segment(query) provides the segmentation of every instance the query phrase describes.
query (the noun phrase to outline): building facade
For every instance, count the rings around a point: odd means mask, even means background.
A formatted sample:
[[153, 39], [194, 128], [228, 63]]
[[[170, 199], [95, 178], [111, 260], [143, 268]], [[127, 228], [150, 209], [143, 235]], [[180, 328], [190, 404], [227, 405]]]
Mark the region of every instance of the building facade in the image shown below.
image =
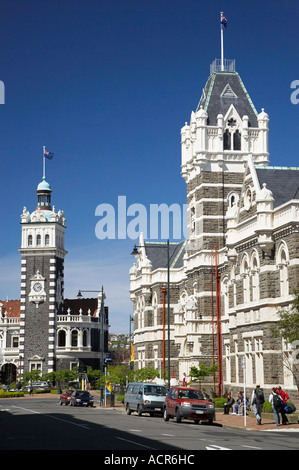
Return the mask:
[[57, 211], [51, 202], [52, 191], [48, 182], [44, 178], [37, 188], [37, 205], [35, 211], [29, 212], [25, 206], [21, 218], [22, 233], [20, 250], [21, 256], [21, 300], [0, 302], [0, 351], [1, 383], [12, 382], [25, 371], [40, 370], [42, 374], [62, 369], [73, 369], [80, 365], [91, 366], [95, 369], [103, 368], [108, 349], [108, 330], [109, 326], [108, 309], [105, 305], [105, 293], [100, 290], [96, 299], [64, 299], [64, 258], [67, 253], [64, 244], [66, 221], [63, 211]]
[[171, 245], [173, 253], [166, 259], [166, 245], [149, 243], [140, 238], [137, 261], [130, 270], [130, 290], [134, 308], [134, 332], [135, 368], [168, 363], [168, 348], [164, 314], [168, 263], [170, 267], [169, 286], [170, 302], [170, 367], [173, 375], [179, 380], [185, 371], [188, 376], [192, 365], [198, 367], [199, 363], [218, 364], [218, 372], [213, 379], [214, 392], [220, 396], [226, 390], [237, 391], [244, 383], [253, 388], [257, 382], [270, 391], [273, 385], [281, 384], [290, 391], [296, 388], [290, 370], [293, 358], [291, 347], [273, 336], [273, 328], [278, 320], [278, 309], [288, 307], [293, 299], [293, 292], [299, 285], [299, 168], [269, 166], [268, 135], [269, 117], [263, 108], [258, 114], [239, 75], [234, 69], [234, 63], [230, 63], [221, 71], [215, 61], [196, 110], [181, 130], [181, 173], [186, 183], [187, 203], [187, 237], [185, 241]]

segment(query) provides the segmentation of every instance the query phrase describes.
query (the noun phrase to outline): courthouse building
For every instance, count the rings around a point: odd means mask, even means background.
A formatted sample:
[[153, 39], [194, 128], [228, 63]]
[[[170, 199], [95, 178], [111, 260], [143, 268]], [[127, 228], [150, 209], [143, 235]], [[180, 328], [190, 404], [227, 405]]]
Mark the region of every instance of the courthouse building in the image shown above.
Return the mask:
[[[278, 320], [277, 309], [288, 307], [293, 299], [294, 289], [299, 287], [299, 168], [270, 166], [268, 145], [269, 117], [263, 108], [257, 111], [241, 78], [235, 70], [235, 61], [226, 61], [223, 67], [216, 59], [211, 66], [210, 75], [204, 87], [196, 110], [191, 112], [190, 121], [181, 128], [181, 174], [186, 183], [187, 211], [187, 237], [183, 242], [169, 245], [169, 258], [166, 243], [155, 244], [145, 241], [141, 235], [136, 263], [130, 268], [130, 293], [134, 308], [134, 348], [135, 368], [161, 366], [167, 370], [169, 354], [171, 374], [180, 380], [184, 372], [188, 375], [192, 366], [218, 364], [219, 368], [215, 378], [207, 379], [218, 395], [228, 390], [238, 391], [244, 382], [244, 369], [247, 387], [254, 387], [258, 382], [267, 390], [278, 383], [291, 392], [296, 389], [289, 367], [292, 362], [292, 351], [282, 338], [274, 337], [272, 331]], [[170, 346], [168, 350], [168, 319], [167, 284], [169, 280]], [[169, 279], [167, 273], [168, 262], [170, 267]]]

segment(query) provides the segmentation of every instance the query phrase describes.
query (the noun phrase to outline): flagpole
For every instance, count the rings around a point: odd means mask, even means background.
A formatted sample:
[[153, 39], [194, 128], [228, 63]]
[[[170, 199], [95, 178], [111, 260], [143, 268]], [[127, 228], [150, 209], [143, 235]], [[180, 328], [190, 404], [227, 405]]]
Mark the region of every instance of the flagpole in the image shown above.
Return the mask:
[[220, 15], [221, 34], [221, 71], [224, 71], [224, 56], [223, 39], [223, 25], [221, 21], [223, 14], [223, 12], [221, 12]]
[[45, 146], [43, 146], [43, 180], [45, 180]]

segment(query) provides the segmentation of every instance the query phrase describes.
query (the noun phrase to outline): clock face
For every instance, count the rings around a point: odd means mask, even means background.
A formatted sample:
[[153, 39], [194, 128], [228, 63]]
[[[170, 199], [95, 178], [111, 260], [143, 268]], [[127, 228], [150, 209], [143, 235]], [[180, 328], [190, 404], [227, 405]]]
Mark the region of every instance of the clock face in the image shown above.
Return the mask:
[[42, 284], [38, 282], [34, 284], [33, 287], [34, 291], [36, 292], [40, 292], [42, 289]]

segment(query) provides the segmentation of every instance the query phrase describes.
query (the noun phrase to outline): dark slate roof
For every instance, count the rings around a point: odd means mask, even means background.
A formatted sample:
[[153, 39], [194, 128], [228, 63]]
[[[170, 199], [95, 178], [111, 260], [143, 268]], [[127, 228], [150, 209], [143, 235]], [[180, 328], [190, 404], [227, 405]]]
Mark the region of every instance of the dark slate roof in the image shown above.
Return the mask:
[[267, 188], [271, 190], [274, 200], [274, 207], [277, 207], [281, 205], [290, 200], [299, 198], [299, 168], [293, 167], [256, 167], [256, 171], [261, 188], [265, 182], [267, 187]]
[[98, 306], [98, 299], [96, 298], [83, 298], [81, 299], [64, 299], [64, 313], [67, 313], [67, 311], [70, 307], [71, 313], [73, 315], [77, 315], [79, 314], [79, 310], [82, 309], [82, 314], [84, 315], [88, 315], [89, 308], [91, 312], [91, 316], [95, 316]]
[[225, 115], [232, 103], [242, 119], [244, 115], [247, 115], [249, 119], [248, 125], [252, 127], [258, 127], [257, 118], [258, 114], [242, 81], [238, 73], [236, 72], [214, 72], [209, 77], [204, 89], [197, 108], [198, 111], [202, 105], [204, 110], [208, 113], [208, 125], [217, 125], [217, 115], [221, 114]]
[[[152, 270], [160, 268], [167, 268], [168, 261], [167, 254], [167, 242], [163, 243], [145, 242], [145, 246], [146, 254], [152, 264]], [[185, 253], [185, 241], [177, 243], [169, 243], [170, 268], [179, 268], [183, 266], [183, 257]]]

